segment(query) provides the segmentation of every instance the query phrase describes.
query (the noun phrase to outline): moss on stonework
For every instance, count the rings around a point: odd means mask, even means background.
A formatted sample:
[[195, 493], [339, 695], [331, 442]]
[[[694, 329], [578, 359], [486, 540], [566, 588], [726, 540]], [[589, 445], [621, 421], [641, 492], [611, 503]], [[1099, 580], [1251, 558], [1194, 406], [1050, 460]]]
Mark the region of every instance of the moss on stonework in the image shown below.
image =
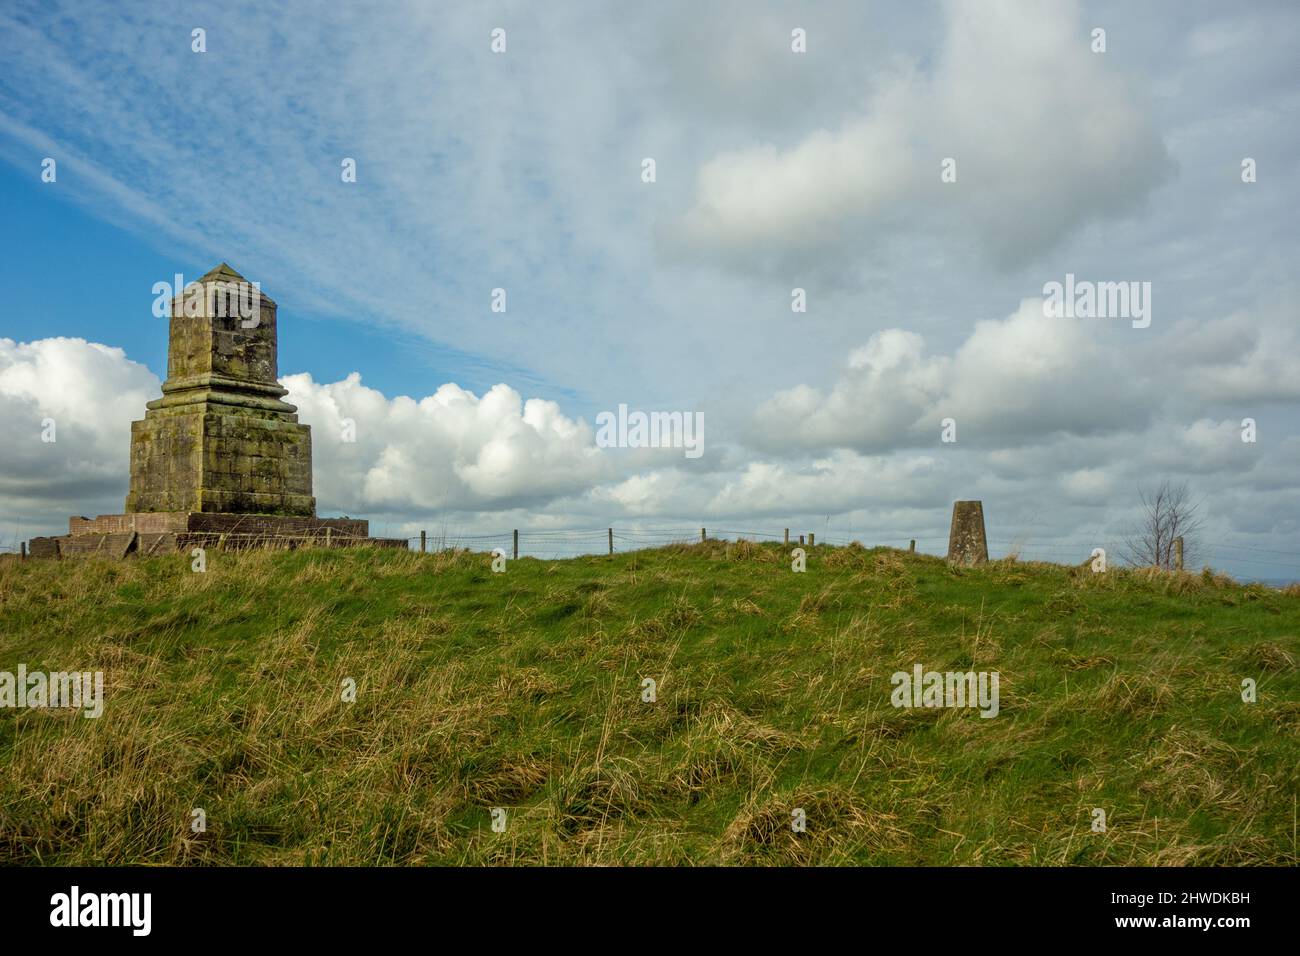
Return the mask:
[[[277, 385], [276, 303], [262, 295], [258, 325], [245, 329], [240, 315], [207, 314], [206, 299], [200, 315], [172, 314], [165, 398], [148, 409], [143, 420], [133, 422], [128, 512], [188, 511], [313, 516], [310, 427], [299, 423], [293, 407], [273, 399], [284, 390], [266, 388]], [[243, 278], [223, 264], [200, 281], [243, 282]], [[225, 380], [248, 384], [246, 389]]]

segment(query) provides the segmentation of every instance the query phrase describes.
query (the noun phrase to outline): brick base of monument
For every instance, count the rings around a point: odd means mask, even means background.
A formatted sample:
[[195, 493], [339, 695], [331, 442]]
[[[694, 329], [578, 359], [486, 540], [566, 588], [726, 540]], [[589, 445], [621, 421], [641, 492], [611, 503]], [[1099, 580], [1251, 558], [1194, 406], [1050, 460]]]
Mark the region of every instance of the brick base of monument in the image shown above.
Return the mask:
[[176, 553], [196, 547], [223, 549], [373, 546], [393, 548], [407, 548], [406, 539], [369, 538], [368, 521], [361, 519], [296, 516], [186, 512], [143, 512], [130, 514], [70, 518], [68, 535], [30, 539], [29, 556], [36, 558], [64, 558], [97, 556], [121, 559], [132, 555], [145, 556]]

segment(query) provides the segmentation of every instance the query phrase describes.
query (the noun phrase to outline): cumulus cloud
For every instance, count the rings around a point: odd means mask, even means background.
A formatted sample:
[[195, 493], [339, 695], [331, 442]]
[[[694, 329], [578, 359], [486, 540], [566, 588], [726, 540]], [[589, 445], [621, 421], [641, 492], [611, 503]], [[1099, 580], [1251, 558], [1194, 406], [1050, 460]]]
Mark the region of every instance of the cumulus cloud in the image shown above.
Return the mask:
[[1170, 357], [1196, 372], [1182, 380], [1185, 387], [1204, 400], [1255, 403], [1294, 402], [1300, 399], [1300, 331], [1296, 326], [1294, 308], [1271, 305], [1264, 308], [1239, 310], [1223, 318], [1202, 322], [1181, 322], [1172, 333], [1169, 349]]
[[[594, 434], [587, 422], [567, 418], [555, 402], [523, 398], [508, 385], [498, 384], [481, 397], [452, 384], [444, 384], [431, 395], [417, 400], [403, 396], [390, 399], [363, 384], [357, 372], [336, 383], [318, 383], [307, 373], [286, 376], [282, 381], [290, 393], [287, 399], [299, 406], [300, 420], [312, 425], [317, 498], [343, 510], [427, 511], [536, 506], [556, 497], [582, 492], [612, 471], [613, 463], [594, 443]], [[347, 423], [356, 440], [343, 440]]]
[[1068, 472], [1062, 475], [1060, 483], [1062, 491], [1072, 503], [1101, 504], [1113, 499], [1117, 490], [1115, 476], [1105, 468], [1084, 468]]
[[[449, 383], [424, 398], [390, 397], [364, 385], [356, 372], [334, 383], [320, 383], [304, 372], [281, 378], [304, 423], [312, 426], [315, 493], [320, 510], [398, 520], [457, 515], [462, 521], [522, 509], [544, 522], [563, 514], [581, 522], [591, 516], [659, 519], [718, 515], [751, 516], [851, 510], [868, 503], [909, 506], [937, 493], [932, 458], [874, 459], [843, 452], [800, 463], [746, 458], [724, 467], [685, 460], [678, 449], [606, 449], [595, 446], [593, 429], [586, 421], [565, 415], [556, 402], [524, 398], [509, 385], [498, 384], [481, 396]], [[45, 531], [60, 531], [69, 513], [119, 513], [127, 485], [131, 421], [144, 416], [146, 402], [160, 395], [159, 378], [118, 349], [77, 339], [47, 339], [23, 344], [0, 338], [0, 434], [8, 451], [0, 481], [0, 507]], [[55, 422], [55, 443], [40, 441], [44, 420]], [[709, 454], [725, 459], [727, 450], [715, 448]]]
[[[304, 372], [281, 378], [302, 422], [312, 427], [315, 494], [321, 511], [402, 516], [508, 511], [523, 508], [541, 511], [556, 500], [593, 500], [593, 490], [613, 482], [603, 501], [619, 511], [637, 512], [636, 498], [619, 489], [618, 481], [683, 482], [676, 470], [687, 465], [679, 449], [604, 449], [596, 446], [592, 427], [584, 420], [566, 416], [556, 402], [524, 397], [508, 385], [498, 384], [481, 396], [447, 383], [424, 398], [390, 397], [364, 385], [358, 372], [334, 383], [320, 383]], [[120, 513], [128, 482], [131, 421], [144, 417], [147, 402], [160, 396], [161, 381], [144, 366], [129, 359], [121, 349], [77, 339], [54, 338], [22, 343], [0, 338], [0, 443], [6, 451], [0, 475], [0, 513], [57, 532], [69, 514]]]
[[899, 443], [933, 406], [942, 389], [950, 359], [927, 356], [922, 336], [900, 329], [887, 329], [873, 335], [866, 345], [852, 352], [845, 375], [827, 392], [804, 384], [781, 392], [759, 406], [749, 431], [752, 442], [766, 449], [851, 447], [863, 450], [883, 449]]
[[806, 512], [836, 514], [853, 511], [869, 504], [877, 506], [935, 505], [942, 502], [942, 479], [948, 469], [931, 455], [867, 457], [841, 451], [805, 462], [751, 462], [733, 477], [729, 477], [709, 502], [708, 511], [729, 514], [779, 515]]
[[[315, 492], [323, 511], [411, 513], [539, 506], [556, 497], [585, 493], [602, 478], [654, 461], [663, 451], [621, 458], [596, 447], [589, 424], [565, 416], [555, 402], [522, 398], [513, 388], [498, 384], [481, 397], [448, 383], [420, 400], [399, 396], [391, 399], [367, 387], [356, 373], [337, 383], [316, 383], [308, 373], [282, 378], [299, 410], [300, 420], [313, 426]], [[121, 349], [77, 339], [53, 338], [24, 343], [0, 338], [0, 445], [6, 450], [0, 476], [0, 509], [56, 531], [70, 513], [120, 513], [127, 488], [131, 422], [144, 416], [147, 402], [160, 396], [161, 382], [148, 368], [129, 359]], [[343, 441], [345, 418], [354, 423], [356, 442]]]
[[[699, 168], [693, 205], [664, 234], [667, 244], [724, 261], [744, 261], [782, 269], [812, 251], [840, 266], [861, 259], [880, 235], [923, 228], [963, 231], [1002, 266], [1016, 265], [1051, 247], [1089, 220], [1133, 213], [1170, 167], [1169, 157], [1144, 104], [1127, 81], [1092, 49], [1074, 4], [952, 3], [947, 6], [947, 34], [936, 66], [928, 75], [913, 67], [899, 69], [872, 94], [866, 114], [849, 116], [835, 129], [815, 129], [795, 145], [748, 144], [722, 152]], [[940, 183], [941, 160], [955, 159], [956, 182]]]
[[[1057, 559], [1105, 543], [1130, 515], [1138, 484], [1163, 474], [1192, 474], [1198, 491], [1212, 501], [1210, 529], [1214, 535], [1293, 533], [1296, 520], [1276, 518], [1295, 504], [1300, 441], [1245, 445], [1236, 420], [1204, 418], [1183, 422], [1166, 415], [1142, 429], [1072, 435], [1063, 430], [1027, 446], [981, 449], [962, 432], [958, 445], [927, 448], [867, 454], [844, 448], [821, 452], [789, 447], [773, 455], [710, 447], [723, 463], [702, 468], [673, 451], [596, 448], [591, 426], [548, 401], [525, 398], [505, 384], [480, 396], [449, 383], [422, 398], [390, 397], [365, 385], [355, 373], [338, 382], [320, 384], [304, 373], [281, 379], [313, 433], [316, 496], [322, 513], [345, 512], [370, 518], [377, 531], [406, 534], [433, 527], [499, 533], [507, 529], [680, 527], [690, 521], [776, 534], [782, 526], [832, 539], [903, 543], [914, 536], [925, 550], [942, 551], [948, 509], [955, 498], [984, 497], [996, 548], [1013, 538], [1032, 555]], [[74, 339], [49, 339], [26, 343], [0, 339], [0, 435], [7, 453], [0, 483], [0, 511], [7, 543], [15, 519], [22, 537], [64, 530], [68, 514], [118, 513], [126, 487], [130, 423], [159, 392], [159, 379], [118, 349]], [[909, 388], [931, 403], [966, 378], [965, 367], [1014, 345], [1016, 382], [1041, 383], [1061, 377], [1058, 346], [1024, 335], [1025, 308], [1005, 320], [980, 327], [951, 355], [929, 356], [919, 336], [893, 329], [851, 354], [845, 368], [865, 391]], [[43, 418], [57, 422], [57, 443], [39, 441]], [[982, 408], [986, 417], [1013, 414], [994, 398]], [[355, 426], [355, 442], [343, 441], [345, 426]], [[1067, 349], [1085, 350], [1086, 341], [1068, 340]], [[846, 423], [824, 416], [837, 429]]]
[[1116, 372], [1117, 354], [1103, 347], [1098, 320], [1045, 318], [1041, 299], [1025, 299], [1007, 319], [978, 321], [968, 338], [950, 355], [930, 354], [921, 335], [896, 328], [875, 333], [864, 346], [852, 352], [840, 377], [826, 390], [804, 385], [781, 391], [760, 405], [748, 429], [751, 442], [765, 450], [847, 448], [868, 452], [939, 441], [942, 420], [955, 420], [958, 442], [984, 445], [1021, 444], [1058, 431], [1079, 434], [1139, 426], [1147, 420], [1152, 406], [1142, 398], [1145, 388], [1139, 377]]
[[143, 365], [129, 360], [121, 349], [74, 338], [51, 338], [23, 343], [0, 337], [0, 445], [4, 450], [4, 466], [0, 471], [0, 508], [31, 517], [117, 501], [111, 510], [120, 510], [125, 496], [131, 421], [143, 416], [146, 401], [159, 396], [159, 380]]

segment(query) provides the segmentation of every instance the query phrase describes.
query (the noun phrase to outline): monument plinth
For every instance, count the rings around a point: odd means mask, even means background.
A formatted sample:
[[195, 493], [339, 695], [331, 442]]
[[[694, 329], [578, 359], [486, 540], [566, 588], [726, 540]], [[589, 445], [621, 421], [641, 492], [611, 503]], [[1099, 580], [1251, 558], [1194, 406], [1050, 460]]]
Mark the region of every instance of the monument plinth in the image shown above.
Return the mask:
[[145, 416], [131, 425], [130, 481], [124, 514], [70, 519], [68, 536], [32, 539], [31, 555], [54, 557], [91, 554], [120, 557], [185, 549], [193, 545], [235, 547], [304, 543], [334, 545], [365, 543], [405, 548], [403, 539], [370, 539], [364, 519], [317, 519], [312, 491], [311, 428], [297, 421], [297, 407], [282, 400], [288, 391], [278, 383], [277, 305], [225, 262], [179, 292], [171, 302], [167, 380], [162, 385], [162, 397], [147, 403]]

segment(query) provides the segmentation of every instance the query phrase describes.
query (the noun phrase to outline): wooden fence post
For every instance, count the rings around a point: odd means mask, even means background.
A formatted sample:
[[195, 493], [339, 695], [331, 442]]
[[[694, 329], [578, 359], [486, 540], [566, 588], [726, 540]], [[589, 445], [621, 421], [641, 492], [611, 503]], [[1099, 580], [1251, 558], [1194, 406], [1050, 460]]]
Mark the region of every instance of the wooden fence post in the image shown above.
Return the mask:
[[810, 548], [815, 546], [815, 533], [810, 532], [808, 536], [808, 540]]
[[612, 528], [608, 528], [608, 550], [610, 555], [613, 555], [614, 551], [613, 530]]
[[916, 540], [911, 538], [909, 548], [909, 552], [915, 553], [916, 548]]
[[26, 561], [27, 557], [27, 544], [25, 541], [20, 544], [20, 560]]
[[706, 529], [702, 527], [701, 530], [701, 541], [702, 543], [706, 542], [707, 538], [706, 533]]
[[420, 553], [426, 553], [426, 547], [427, 543], [426, 538], [426, 531], [421, 529], [420, 536]]
[[789, 533], [789, 529], [785, 527], [784, 532], [784, 545], [788, 546], [790, 542]]
[[519, 534], [518, 529], [513, 529], [513, 555], [514, 559], [518, 559], [519, 553]]
[[325, 547], [328, 549], [332, 547], [332, 528], [327, 526], [326, 530], [325, 543]]

